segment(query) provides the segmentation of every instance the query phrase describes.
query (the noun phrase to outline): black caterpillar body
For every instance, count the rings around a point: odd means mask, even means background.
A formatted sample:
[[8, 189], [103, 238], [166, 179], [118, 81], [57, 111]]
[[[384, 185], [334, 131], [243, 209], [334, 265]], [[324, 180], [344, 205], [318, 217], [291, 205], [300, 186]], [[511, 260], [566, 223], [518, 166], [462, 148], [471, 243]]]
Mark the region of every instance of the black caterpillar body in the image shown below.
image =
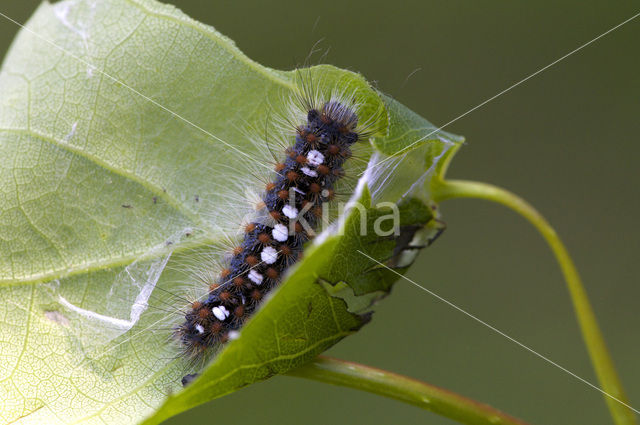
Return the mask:
[[334, 197], [334, 183], [344, 175], [342, 165], [351, 155], [351, 146], [363, 137], [363, 133], [357, 131], [358, 119], [353, 107], [332, 99], [319, 107], [307, 107], [307, 123], [296, 128], [296, 143], [286, 150], [286, 159], [275, 166], [276, 178], [267, 185], [262, 199], [267, 213], [267, 220], [246, 225], [244, 240], [234, 251], [227, 268], [222, 271], [218, 282], [212, 286], [206, 299], [192, 303], [183, 323], [174, 332], [190, 358], [198, 358], [209, 348], [233, 338], [235, 333], [255, 310], [264, 296], [278, 284], [287, 268], [301, 257], [304, 243], [312, 237], [322, 215], [322, 205]]

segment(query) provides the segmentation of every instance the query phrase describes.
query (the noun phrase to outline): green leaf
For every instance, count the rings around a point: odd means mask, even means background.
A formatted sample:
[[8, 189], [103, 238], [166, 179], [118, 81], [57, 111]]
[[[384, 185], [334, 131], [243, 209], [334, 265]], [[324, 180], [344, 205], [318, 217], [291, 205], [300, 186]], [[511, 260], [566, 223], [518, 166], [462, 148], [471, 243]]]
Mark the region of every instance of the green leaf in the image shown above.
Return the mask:
[[[273, 125], [271, 118], [298, 89], [299, 73], [271, 70], [249, 60], [227, 38], [170, 7], [150, 0], [78, 0], [42, 5], [18, 35], [0, 71], [0, 337], [0, 418], [3, 422], [56, 423], [157, 423], [179, 412], [302, 364], [360, 327], [369, 319], [368, 308], [388, 291], [394, 278], [357, 251], [404, 270], [411, 260], [407, 236], [416, 236], [435, 222], [434, 204], [429, 200], [428, 183], [462, 140], [442, 132], [398, 103], [375, 92], [360, 75], [328, 66], [313, 67], [305, 76], [318, 84], [318, 90], [356, 93], [363, 104], [360, 119], [374, 119], [378, 133], [371, 148], [361, 147], [361, 161], [349, 161], [348, 175], [364, 174], [351, 200], [365, 206], [366, 220], [355, 210], [346, 213], [311, 246], [277, 291], [242, 330], [240, 338], [226, 345], [197, 380], [183, 390], [179, 380], [193, 369], [169, 335], [197, 282], [184, 270], [209, 260], [210, 245], [224, 245], [225, 230], [239, 225], [227, 200], [244, 196], [238, 189], [250, 184], [255, 168], [272, 162], [268, 149], [257, 149], [246, 134], [256, 135]], [[391, 207], [380, 202], [398, 204], [403, 235], [380, 238], [371, 233], [378, 219], [388, 215]], [[361, 220], [370, 236], [359, 235]], [[153, 290], [144, 309], [145, 290]]]

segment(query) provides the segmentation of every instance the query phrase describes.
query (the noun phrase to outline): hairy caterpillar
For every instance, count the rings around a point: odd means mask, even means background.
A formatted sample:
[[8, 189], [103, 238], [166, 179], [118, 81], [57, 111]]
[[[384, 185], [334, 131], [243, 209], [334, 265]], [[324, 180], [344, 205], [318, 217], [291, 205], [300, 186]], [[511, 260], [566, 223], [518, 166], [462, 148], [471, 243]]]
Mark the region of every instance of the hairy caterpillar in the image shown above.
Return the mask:
[[210, 283], [210, 290], [206, 297], [193, 302], [184, 317], [184, 322], [176, 328], [175, 334], [188, 357], [197, 359], [209, 349], [235, 336], [236, 332], [253, 312], [268, 292], [278, 285], [287, 269], [302, 256], [304, 243], [313, 237], [325, 214], [322, 208], [335, 197], [335, 183], [344, 176], [343, 164], [352, 157], [352, 146], [357, 142], [370, 138], [372, 127], [370, 122], [360, 123], [358, 115], [358, 101], [351, 95], [334, 92], [326, 99], [315, 88], [312, 81], [303, 81], [301, 91], [291, 104], [306, 116], [305, 122], [296, 123], [289, 117], [284, 117], [296, 136], [292, 142], [282, 141], [284, 145], [289, 144], [276, 162], [272, 179], [265, 186], [256, 218], [245, 225], [243, 241], [233, 249], [231, 257], [217, 279]]

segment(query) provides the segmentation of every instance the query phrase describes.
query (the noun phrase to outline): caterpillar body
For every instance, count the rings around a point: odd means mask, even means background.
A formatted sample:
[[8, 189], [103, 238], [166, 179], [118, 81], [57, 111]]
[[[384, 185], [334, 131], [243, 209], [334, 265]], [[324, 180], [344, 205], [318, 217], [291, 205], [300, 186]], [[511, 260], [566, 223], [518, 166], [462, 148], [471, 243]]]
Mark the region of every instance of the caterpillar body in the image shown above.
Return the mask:
[[304, 243], [313, 237], [323, 216], [323, 206], [335, 197], [335, 183], [344, 176], [343, 164], [352, 156], [352, 147], [356, 142], [368, 139], [372, 134], [370, 122], [360, 123], [357, 112], [358, 104], [352, 96], [331, 95], [328, 100], [322, 100], [308, 84], [296, 98], [297, 104], [306, 114], [306, 122], [295, 124], [288, 116], [284, 119], [294, 126], [295, 142], [285, 150], [282, 160], [275, 165], [275, 177], [266, 184], [260, 204], [263, 218], [248, 223], [244, 228], [244, 236], [216, 280], [210, 284], [209, 292], [189, 306], [182, 323], [175, 328], [174, 334], [189, 359], [200, 359], [215, 347], [237, 336], [238, 330], [256, 309], [267, 294], [280, 283], [286, 270], [302, 256]]

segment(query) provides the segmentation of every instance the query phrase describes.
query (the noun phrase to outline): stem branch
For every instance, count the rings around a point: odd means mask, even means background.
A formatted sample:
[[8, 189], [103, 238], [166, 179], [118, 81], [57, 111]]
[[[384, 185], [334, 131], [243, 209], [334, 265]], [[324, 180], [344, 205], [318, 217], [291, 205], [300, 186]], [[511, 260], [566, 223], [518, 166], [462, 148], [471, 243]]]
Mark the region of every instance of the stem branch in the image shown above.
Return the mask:
[[444, 389], [401, 375], [371, 367], [325, 356], [321, 356], [297, 369], [287, 372], [288, 375], [304, 378], [365, 391], [402, 401], [444, 416], [464, 424], [475, 425], [527, 425], [526, 423], [489, 406], [469, 399]]
[[529, 221], [542, 235], [550, 247], [558, 262], [563, 274], [569, 290], [579, 325], [593, 365], [605, 396], [605, 400], [615, 423], [619, 425], [636, 425], [634, 412], [639, 413], [629, 405], [620, 380], [617, 374], [583, 285], [575, 266], [564, 245], [555, 231], [539, 212], [528, 203], [514, 194], [492, 185], [472, 181], [452, 180], [445, 181], [438, 179], [432, 183], [433, 199], [437, 202], [455, 198], [474, 198], [483, 199], [499, 203], [517, 212]]

